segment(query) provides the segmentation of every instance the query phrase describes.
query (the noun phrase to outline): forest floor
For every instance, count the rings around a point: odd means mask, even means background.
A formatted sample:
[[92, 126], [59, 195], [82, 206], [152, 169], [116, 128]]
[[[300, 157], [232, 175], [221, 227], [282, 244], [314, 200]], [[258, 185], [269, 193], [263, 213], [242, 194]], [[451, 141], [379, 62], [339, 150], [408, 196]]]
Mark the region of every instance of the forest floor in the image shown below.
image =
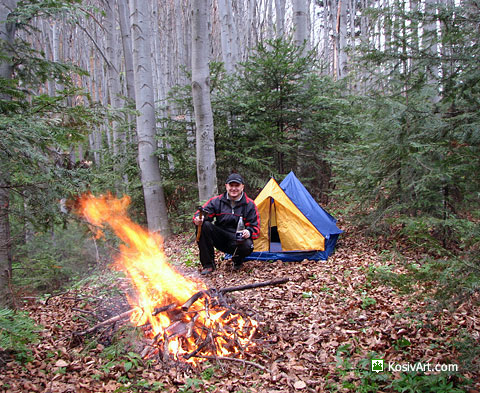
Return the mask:
[[[101, 321], [130, 309], [124, 295], [129, 289], [128, 279], [112, 277], [110, 272], [97, 276], [62, 294], [32, 300], [23, 307], [45, 329], [40, 333], [41, 339], [34, 349], [32, 361], [24, 365], [12, 361], [0, 366], [0, 387], [3, 392], [171, 392], [377, 392], [407, 391], [480, 392], [480, 366], [477, 352], [471, 343], [480, 340], [479, 299], [471, 299], [449, 311], [427, 300], [419, 284], [405, 293], [377, 279], [374, 273], [381, 270], [402, 273], [401, 265], [392, 255], [376, 249], [377, 245], [347, 231], [341, 237], [334, 255], [326, 261], [280, 262], [246, 262], [243, 270], [234, 273], [228, 261], [221, 261], [215, 274], [202, 278], [208, 287], [221, 288], [285, 278], [290, 280], [285, 284], [230, 293], [228, 299], [236, 310], [256, 320], [259, 325], [254, 346], [243, 362], [227, 360], [210, 360], [194, 368], [179, 364], [164, 364], [159, 360], [144, 361], [140, 356], [142, 338], [129, 325], [128, 320], [104, 327], [87, 336], [74, 336]], [[165, 251], [171, 262], [187, 276], [199, 277], [198, 267], [184, 261], [196, 259], [196, 247], [188, 236], [176, 236], [165, 244]], [[442, 365], [455, 364], [460, 368], [456, 373], [403, 372], [400, 367], [419, 365]], [[371, 358], [384, 360], [384, 372], [371, 372]], [[472, 381], [468, 387], [458, 388], [462, 376]]]

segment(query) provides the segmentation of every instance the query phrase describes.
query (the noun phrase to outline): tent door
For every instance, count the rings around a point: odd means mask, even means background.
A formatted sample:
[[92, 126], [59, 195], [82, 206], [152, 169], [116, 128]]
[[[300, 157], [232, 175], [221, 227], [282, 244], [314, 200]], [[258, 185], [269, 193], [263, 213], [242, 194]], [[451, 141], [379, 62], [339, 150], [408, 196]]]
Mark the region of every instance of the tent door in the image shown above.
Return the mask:
[[278, 252], [282, 251], [282, 248], [280, 238], [277, 227], [276, 216], [276, 209], [273, 197], [271, 198], [269, 218], [268, 228], [269, 242], [269, 252]]

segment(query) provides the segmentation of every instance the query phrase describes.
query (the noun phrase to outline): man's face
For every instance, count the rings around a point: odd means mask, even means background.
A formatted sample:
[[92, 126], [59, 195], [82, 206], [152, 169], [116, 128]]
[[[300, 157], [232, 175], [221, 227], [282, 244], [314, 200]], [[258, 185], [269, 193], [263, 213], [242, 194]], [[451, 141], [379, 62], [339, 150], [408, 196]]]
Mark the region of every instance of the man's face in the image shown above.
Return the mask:
[[239, 183], [235, 182], [231, 182], [231, 183], [226, 184], [226, 189], [229, 196], [229, 198], [234, 200], [238, 198], [242, 193], [244, 189], [244, 184]]

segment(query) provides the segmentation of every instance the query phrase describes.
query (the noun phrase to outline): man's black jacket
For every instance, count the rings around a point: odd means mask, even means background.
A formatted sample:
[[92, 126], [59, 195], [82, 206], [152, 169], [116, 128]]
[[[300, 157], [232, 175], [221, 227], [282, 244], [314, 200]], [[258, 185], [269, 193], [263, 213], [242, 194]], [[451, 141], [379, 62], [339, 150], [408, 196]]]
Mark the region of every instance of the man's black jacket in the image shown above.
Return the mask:
[[[204, 220], [215, 221], [215, 225], [216, 225], [230, 232], [235, 232], [236, 230], [239, 218], [242, 217], [246, 228], [250, 233], [251, 237], [253, 240], [258, 238], [260, 229], [260, 219], [257, 208], [253, 200], [251, 199], [244, 193], [241, 199], [235, 203], [234, 207], [231, 206], [231, 202], [227, 197], [227, 192], [212, 198], [203, 205], [203, 209], [205, 213]], [[198, 216], [199, 212], [198, 210], [194, 216]]]

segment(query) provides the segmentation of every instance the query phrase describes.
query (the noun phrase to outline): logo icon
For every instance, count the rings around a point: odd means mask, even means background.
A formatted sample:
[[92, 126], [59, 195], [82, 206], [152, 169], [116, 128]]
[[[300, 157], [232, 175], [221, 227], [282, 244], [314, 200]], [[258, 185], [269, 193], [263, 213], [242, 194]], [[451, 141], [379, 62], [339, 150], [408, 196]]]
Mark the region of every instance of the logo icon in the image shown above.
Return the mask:
[[371, 359], [371, 371], [376, 372], [382, 372], [384, 369], [384, 360], [382, 359]]

